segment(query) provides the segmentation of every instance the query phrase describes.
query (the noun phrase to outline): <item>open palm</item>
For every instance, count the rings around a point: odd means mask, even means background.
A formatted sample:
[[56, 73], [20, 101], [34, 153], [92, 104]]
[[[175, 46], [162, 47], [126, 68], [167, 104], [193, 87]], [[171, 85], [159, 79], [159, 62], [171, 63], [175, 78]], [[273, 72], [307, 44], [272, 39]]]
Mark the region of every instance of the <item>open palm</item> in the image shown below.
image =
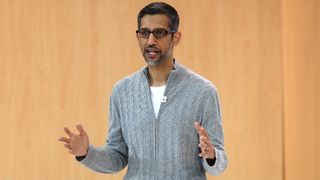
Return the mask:
[[76, 126], [79, 132], [79, 134], [75, 134], [72, 132], [66, 127], [65, 126], [64, 130], [68, 136], [68, 138], [64, 137], [59, 138], [58, 140], [62, 142], [64, 142], [64, 146], [68, 149], [70, 153], [76, 156], [85, 156], [87, 153], [89, 145], [89, 138], [87, 134], [84, 130], [81, 124], [79, 124]]

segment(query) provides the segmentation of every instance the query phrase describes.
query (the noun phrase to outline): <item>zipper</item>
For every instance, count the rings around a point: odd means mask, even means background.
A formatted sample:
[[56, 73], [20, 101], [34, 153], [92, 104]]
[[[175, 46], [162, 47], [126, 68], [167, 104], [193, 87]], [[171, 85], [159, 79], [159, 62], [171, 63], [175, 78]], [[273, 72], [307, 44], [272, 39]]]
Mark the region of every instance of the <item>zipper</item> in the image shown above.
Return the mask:
[[[147, 76], [144, 72], [143, 74], [147, 81], [147, 85], [149, 94], [149, 105], [151, 105], [151, 109], [155, 122], [154, 121], [155, 125], [154, 130], [155, 131], [154, 136], [155, 147], [154, 152], [154, 168], [155, 166], [154, 173], [156, 174], [159, 164], [157, 161], [158, 156], [157, 156], [159, 144], [159, 140], [157, 140], [157, 139], [159, 132], [159, 118], [162, 108], [163, 110], [162, 106], [163, 102], [161, 102], [159, 109], [158, 115], [156, 118], [154, 111], [154, 109], [152, 101], [150, 86], [148, 77]], [[172, 72], [170, 72], [168, 78], [166, 85], [166, 87], [163, 96], [166, 96], [168, 87], [169, 85], [170, 80], [172, 76]], [[155, 179], [158, 179], [158, 177], [157, 175]], [[150, 107], [149, 110], [150, 112]]]
[[[155, 119], [154, 123], [155, 127], [154, 125], [154, 147], [155, 145], [154, 152], [154, 161], [153, 159], [154, 165], [154, 169], [153, 171], [155, 175], [157, 171], [157, 165], [156, 161], [157, 157], [157, 145], [156, 141], [158, 140], [156, 140], [157, 134], [157, 124], [156, 124], [158, 120], [157, 119], [157, 118], [154, 113], [154, 110], [152, 100], [150, 86], [148, 77], [144, 72], [143, 74], [147, 82], [147, 85], [146, 85], [148, 89], [149, 95], [148, 93], [149, 99], [149, 106], [150, 106], [152, 107], [147, 109], [149, 109], [149, 113], [151, 111], [154, 121]], [[160, 106], [161, 108], [161, 105]]]
[[[159, 126], [160, 120], [159, 118], [162, 111], [164, 104], [162, 103], [168, 103], [166, 102], [161, 102], [158, 113], [158, 115], [159, 116], [155, 117], [155, 154], [156, 160], [157, 160], [158, 157], [159, 159], [157, 152], [158, 154], [158, 148], [160, 147], [159, 142], [159, 137], [158, 139], [159, 133], [159, 128], [160, 128]], [[171, 73], [170, 73], [167, 81], [165, 90], [163, 96], [166, 96], [167, 94], [169, 83], [171, 78], [170, 77], [172, 76]], [[158, 168], [159, 170], [159, 165], [158, 161], [157, 161], [155, 161], [156, 166], [155, 166], [156, 168], [156, 172]], [[156, 176], [156, 180], [157, 179], [160, 177]], [[152, 102], [152, 99], [151, 100]]]

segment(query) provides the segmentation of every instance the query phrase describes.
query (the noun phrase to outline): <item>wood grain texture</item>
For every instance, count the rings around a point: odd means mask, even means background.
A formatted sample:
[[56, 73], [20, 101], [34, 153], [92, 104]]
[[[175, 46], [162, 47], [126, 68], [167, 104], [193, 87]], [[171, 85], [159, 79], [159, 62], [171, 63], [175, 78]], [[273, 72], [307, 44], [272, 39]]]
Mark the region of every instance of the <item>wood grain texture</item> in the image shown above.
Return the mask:
[[302, 179], [315, 180], [320, 180], [320, 158], [319, 154], [320, 150], [320, 125], [319, 121], [320, 113], [320, 58], [320, 4], [318, 0], [306, 0], [308, 1], [297, 0], [291, 1], [285, 0], [283, 8], [284, 10], [284, 53], [284, 87], [285, 127], [284, 131], [285, 139], [285, 179], [296, 180]]
[[[62, 135], [64, 126], [74, 127], [77, 122], [81, 122], [89, 133], [91, 144], [104, 145], [107, 132], [108, 124], [107, 120], [109, 97], [112, 86], [118, 80], [142, 67], [144, 63], [135, 36], [137, 12], [151, 0], [127, 0], [123, 1], [109, 0], [0, 0], [0, 117], [1, 121], [0, 134], [2, 138], [0, 151], [2, 162], [0, 166], [1, 179], [8, 180], [33, 179], [45, 180], [120, 179], [125, 175], [125, 170], [113, 175], [98, 174], [87, 169], [76, 162], [56, 139]], [[222, 107], [226, 149], [229, 157], [229, 165], [225, 173], [218, 177], [211, 177], [207, 179], [265, 180], [296, 179], [319, 179], [319, 156], [315, 153], [319, 151], [319, 122], [315, 120], [319, 115], [319, 75], [317, 71], [319, 63], [319, 8], [319, 3], [315, 0], [305, 4], [298, 0], [290, 1], [260, 1], [254, 0], [242, 1], [230, 0], [224, 1], [208, 0], [172, 1], [168, 2], [178, 9], [181, 19], [182, 42], [175, 48], [175, 57], [183, 64], [209, 79], [217, 86], [220, 95]], [[286, 128], [283, 132], [283, 122]]]
[[182, 11], [182, 21], [185, 20], [182, 27], [183, 37], [177, 52], [185, 64], [214, 82], [218, 89], [221, 97], [226, 146], [230, 161], [226, 172], [220, 176], [211, 179], [235, 179], [239, 180], [256, 179], [282, 179], [282, 99], [282, 83], [280, 79], [282, 75], [281, 52], [281, 10], [279, 1], [248, 1], [244, 2], [234, 1], [200, 1]]

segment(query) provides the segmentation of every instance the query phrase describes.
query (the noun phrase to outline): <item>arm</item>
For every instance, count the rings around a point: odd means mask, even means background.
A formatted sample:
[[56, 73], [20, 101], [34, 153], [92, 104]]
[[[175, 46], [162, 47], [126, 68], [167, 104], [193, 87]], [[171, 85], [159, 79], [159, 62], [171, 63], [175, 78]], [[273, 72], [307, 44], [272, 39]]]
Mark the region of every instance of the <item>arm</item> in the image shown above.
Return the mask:
[[123, 169], [127, 165], [128, 161], [128, 148], [123, 138], [121, 127], [119, 111], [118, 110], [118, 105], [116, 99], [116, 95], [114, 91], [110, 98], [109, 119], [110, 124], [108, 137], [107, 142], [105, 147], [95, 147], [92, 145], [90, 145], [86, 156], [83, 160], [79, 161], [84, 165], [98, 172], [107, 173], [112, 173], [117, 172]]
[[201, 124], [196, 123], [195, 126], [199, 134], [199, 146], [201, 149], [202, 163], [203, 167], [209, 174], [214, 175], [218, 175], [222, 173], [226, 167], [228, 162], [226, 153], [224, 149], [224, 139], [222, 125], [220, 109], [219, 100], [216, 92], [214, 88], [212, 88], [209, 93], [206, 94], [206, 96], [203, 110], [203, 114], [200, 122]]
[[110, 117], [109, 115], [110, 123], [109, 135], [106, 147], [94, 147], [93, 145], [89, 145], [89, 138], [87, 134], [81, 124], [78, 124], [77, 127], [79, 134], [75, 134], [66, 127], [65, 126], [64, 130], [69, 137], [62, 137], [57, 140], [65, 143], [64, 146], [68, 149], [71, 154], [75, 155], [77, 160], [81, 162], [84, 165], [98, 172], [105, 173], [111, 173], [119, 171], [125, 167], [128, 162], [127, 158], [128, 154], [128, 149], [126, 144], [123, 138], [121, 129], [119, 112], [117, 106], [116, 100], [114, 94], [110, 99]]

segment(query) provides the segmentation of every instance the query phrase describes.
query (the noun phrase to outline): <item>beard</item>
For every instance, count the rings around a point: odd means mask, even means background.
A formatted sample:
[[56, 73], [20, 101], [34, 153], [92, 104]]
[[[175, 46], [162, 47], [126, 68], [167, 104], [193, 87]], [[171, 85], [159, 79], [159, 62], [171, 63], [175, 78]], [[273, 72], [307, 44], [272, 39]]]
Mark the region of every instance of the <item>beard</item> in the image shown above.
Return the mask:
[[[172, 55], [172, 51], [173, 47], [171, 43], [170, 42], [169, 49], [165, 52], [153, 46], [149, 46], [143, 49], [143, 56], [147, 64], [152, 66], [156, 66], [163, 63]], [[151, 55], [150, 55], [150, 51], [151, 51], [155, 54]]]

